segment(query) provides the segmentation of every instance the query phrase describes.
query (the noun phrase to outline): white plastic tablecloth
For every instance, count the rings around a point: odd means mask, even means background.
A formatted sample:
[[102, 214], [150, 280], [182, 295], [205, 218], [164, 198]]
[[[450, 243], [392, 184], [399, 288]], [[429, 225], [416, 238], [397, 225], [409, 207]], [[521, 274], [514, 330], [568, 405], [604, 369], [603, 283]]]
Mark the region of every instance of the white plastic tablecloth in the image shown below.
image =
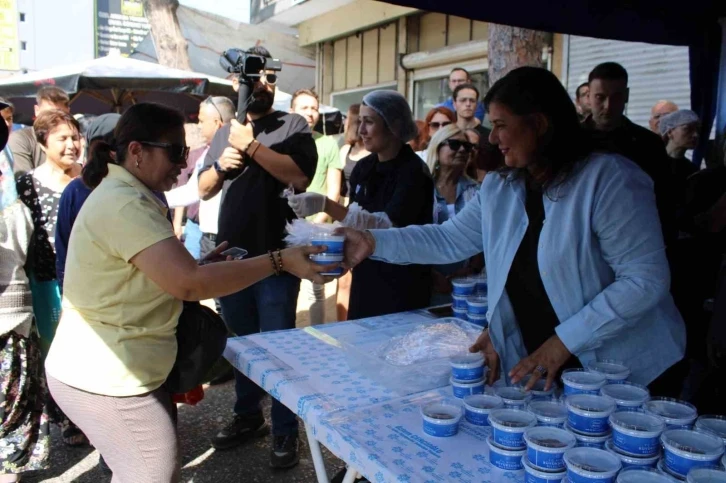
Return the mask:
[[336, 338], [357, 332], [431, 321], [426, 312], [410, 312], [348, 322], [329, 324], [312, 328], [262, 333], [229, 340], [224, 355], [239, 370], [301, 417], [316, 438], [337, 456], [355, 467], [372, 482], [459, 482], [463, 483], [486, 482], [524, 482], [524, 471], [508, 472], [492, 467], [489, 462], [486, 440], [490, 429], [473, 426], [462, 419], [459, 434], [451, 438], [436, 438], [423, 434], [420, 408], [423, 404], [452, 396], [448, 387], [402, 397], [348, 366], [344, 352], [338, 346]]

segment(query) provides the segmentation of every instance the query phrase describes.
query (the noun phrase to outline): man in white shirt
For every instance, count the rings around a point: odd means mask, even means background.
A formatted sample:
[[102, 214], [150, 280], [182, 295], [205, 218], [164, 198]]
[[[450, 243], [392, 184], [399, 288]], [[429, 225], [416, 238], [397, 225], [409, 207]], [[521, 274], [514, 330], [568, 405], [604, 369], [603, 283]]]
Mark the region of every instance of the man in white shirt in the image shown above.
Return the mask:
[[[185, 240], [185, 245], [195, 258], [202, 258], [216, 247], [217, 223], [221, 196], [221, 192], [208, 201], [200, 200], [198, 188], [198, 170], [203, 166], [209, 146], [218, 129], [235, 117], [235, 105], [229, 98], [220, 96], [214, 97], [210, 96], [199, 105], [198, 125], [205, 143], [205, 147], [190, 154], [191, 168], [191, 173], [187, 182], [166, 193], [167, 200], [170, 208], [175, 208], [175, 230], [180, 237], [181, 223], [185, 209], [189, 208], [186, 226], [184, 230]], [[198, 211], [194, 209], [198, 203]]]

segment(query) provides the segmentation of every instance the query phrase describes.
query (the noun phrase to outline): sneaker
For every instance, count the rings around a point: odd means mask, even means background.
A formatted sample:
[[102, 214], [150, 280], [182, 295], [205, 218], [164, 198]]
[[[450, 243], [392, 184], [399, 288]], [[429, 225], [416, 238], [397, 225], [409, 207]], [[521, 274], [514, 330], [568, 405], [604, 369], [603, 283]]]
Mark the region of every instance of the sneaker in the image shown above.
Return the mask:
[[277, 435], [273, 436], [273, 447], [270, 456], [270, 467], [278, 469], [285, 469], [290, 468], [298, 464], [299, 460], [299, 442], [297, 433], [292, 435]]
[[212, 446], [216, 449], [223, 450], [235, 447], [254, 438], [266, 435], [268, 430], [264, 416], [261, 414], [250, 416], [245, 416], [235, 415], [232, 421], [219, 432], [211, 441]]

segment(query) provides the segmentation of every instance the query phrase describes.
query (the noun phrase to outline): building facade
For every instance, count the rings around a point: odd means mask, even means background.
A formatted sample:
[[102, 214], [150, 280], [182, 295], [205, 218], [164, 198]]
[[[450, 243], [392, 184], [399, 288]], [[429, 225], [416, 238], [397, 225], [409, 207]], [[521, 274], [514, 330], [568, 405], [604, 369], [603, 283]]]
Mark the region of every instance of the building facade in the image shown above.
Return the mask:
[[[474, 82], [484, 94], [488, 88], [488, 23], [469, 19], [397, 6], [371, 0], [307, 0], [302, 2], [256, 0], [267, 5], [266, 15], [257, 17], [257, 22], [276, 22], [282, 19], [288, 25], [297, 25], [301, 46], [315, 46], [317, 54], [316, 89], [324, 102], [345, 111], [350, 104], [359, 102], [366, 93], [378, 89], [394, 89], [406, 95], [417, 118], [423, 118], [429, 109], [450, 96], [447, 77], [453, 67], [464, 67], [472, 73]], [[551, 46], [543, 52], [542, 60], [561, 80], [573, 97], [575, 89], [598, 63], [610, 60], [622, 63], [630, 72], [631, 98], [626, 114], [641, 125], [647, 125], [650, 108], [659, 99], [671, 99], [683, 108], [690, 108], [690, 85], [688, 77], [688, 48], [614, 41], [554, 34]]]

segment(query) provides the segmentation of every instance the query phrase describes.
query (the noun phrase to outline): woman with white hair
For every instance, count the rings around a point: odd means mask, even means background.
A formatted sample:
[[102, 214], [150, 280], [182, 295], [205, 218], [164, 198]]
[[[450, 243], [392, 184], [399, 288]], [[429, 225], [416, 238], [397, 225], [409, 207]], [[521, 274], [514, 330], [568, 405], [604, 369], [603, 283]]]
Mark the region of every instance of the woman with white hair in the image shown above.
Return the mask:
[[[405, 98], [395, 91], [381, 90], [368, 93], [361, 103], [359, 133], [365, 148], [373, 153], [357, 162], [350, 178], [350, 207], [345, 207], [318, 193], [303, 193], [289, 198], [289, 203], [298, 217], [302, 218], [324, 211], [335, 220], [347, 225], [355, 218], [360, 218], [360, 209], [372, 214], [378, 228], [428, 224], [432, 222], [433, 185], [426, 168], [407, 142], [416, 136], [417, 130], [410, 108]], [[351, 320], [421, 308], [428, 305], [430, 294], [430, 267], [423, 265], [395, 265], [367, 259], [353, 271], [348, 319]]]
[[670, 159], [670, 169], [673, 181], [679, 197], [684, 196], [686, 178], [699, 170], [685, 155], [686, 151], [698, 147], [700, 120], [696, 113], [690, 110], [677, 110], [660, 118], [660, 131], [666, 146], [666, 150]]
[[[479, 189], [479, 184], [465, 173], [471, 154], [475, 148], [475, 144], [470, 142], [466, 132], [461, 130], [456, 124], [450, 124], [436, 131], [430, 142], [426, 155], [427, 164], [433, 176], [434, 186], [433, 223], [440, 224], [455, 217], [475, 195]], [[452, 290], [451, 279], [477, 273], [483, 266], [483, 258], [479, 255], [470, 259], [443, 265], [435, 265], [432, 271], [433, 285], [431, 305], [438, 305], [450, 302], [450, 294]]]

